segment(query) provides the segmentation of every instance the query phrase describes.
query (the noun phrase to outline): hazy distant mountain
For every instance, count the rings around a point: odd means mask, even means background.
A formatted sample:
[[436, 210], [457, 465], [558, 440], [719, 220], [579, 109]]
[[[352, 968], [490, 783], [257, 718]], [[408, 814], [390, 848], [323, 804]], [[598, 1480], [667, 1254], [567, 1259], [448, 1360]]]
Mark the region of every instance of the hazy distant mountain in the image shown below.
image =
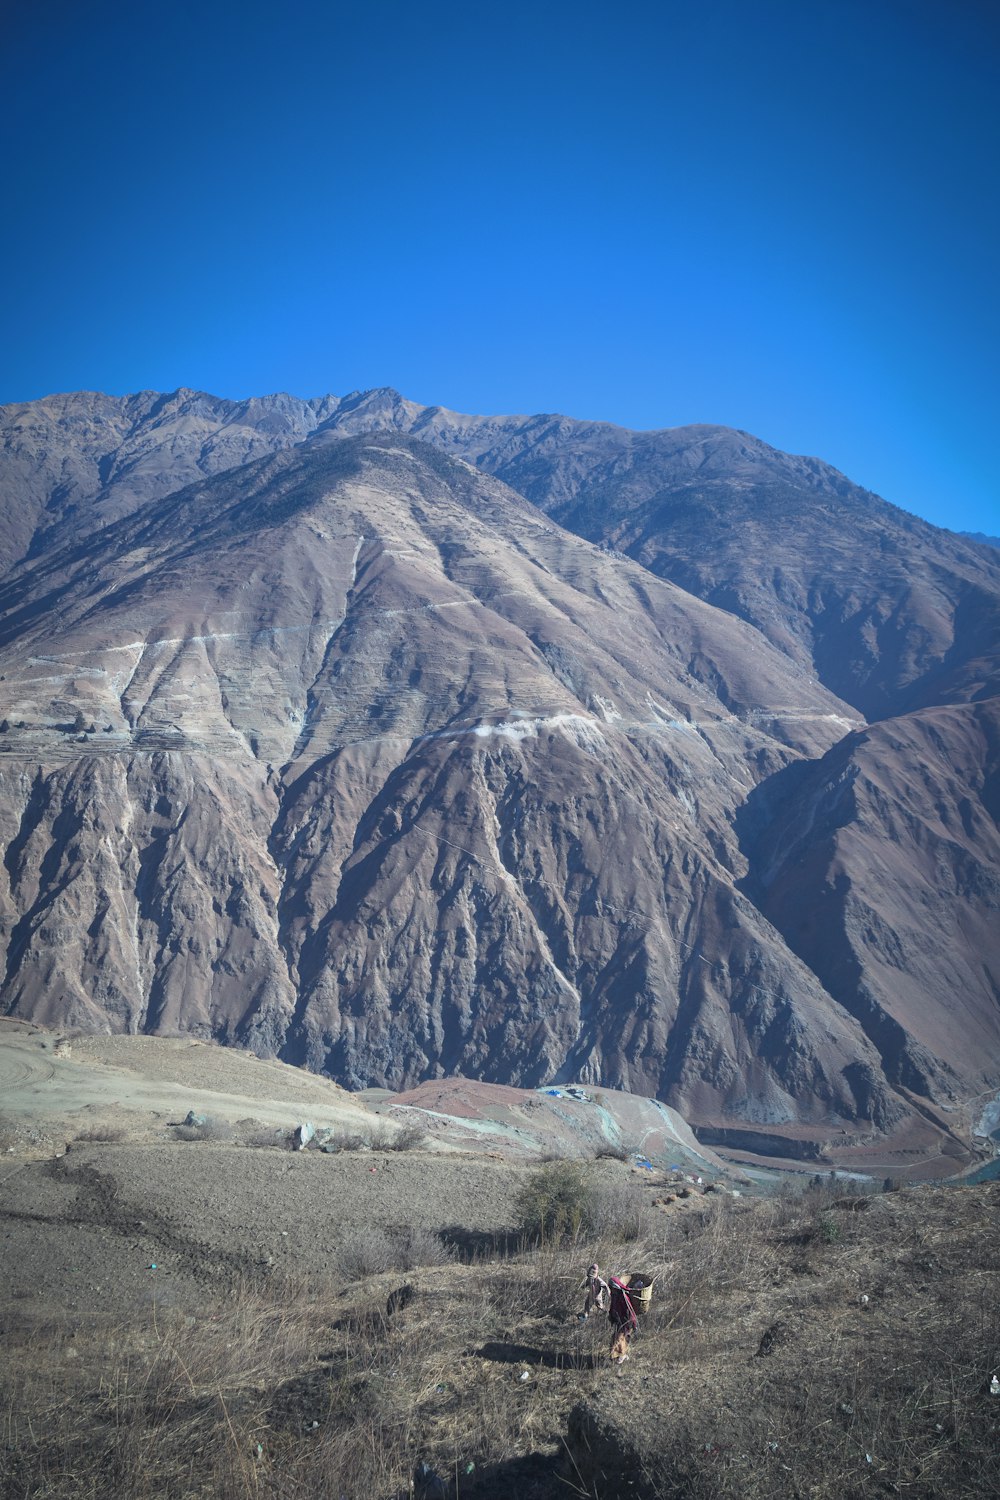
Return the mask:
[[993, 547], [1000, 547], [1000, 537], [991, 536], [981, 532], [961, 532], [960, 535], [981, 544]]
[[[818, 461], [790, 457], [726, 428], [686, 428], [648, 435], [550, 417], [466, 418], [382, 391], [302, 403], [283, 396], [236, 404], [188, 392], [114, 399], [84, 393], [3, 410], [0, 482], [11, 560], [0, 590], [0, 836], [5, 852], [0, 908], [7, 953], [2, 1008], [70, 1025], [211, 1033], [325, 1069], [344, 1082], [405, 1084], [453, 1070], [524, 1084], [575, 1076], [659, 1095], [723, 1138], [821, 1141], [840, 1131], [891, 1131], [926, 1154], [969, 1121], [939, 1109], [1000, 1084], [999, 735], [995, 696], [1000, 559], [881, 502]], [[601, 548], [560, 528], [543, 511], [595, 536]]]

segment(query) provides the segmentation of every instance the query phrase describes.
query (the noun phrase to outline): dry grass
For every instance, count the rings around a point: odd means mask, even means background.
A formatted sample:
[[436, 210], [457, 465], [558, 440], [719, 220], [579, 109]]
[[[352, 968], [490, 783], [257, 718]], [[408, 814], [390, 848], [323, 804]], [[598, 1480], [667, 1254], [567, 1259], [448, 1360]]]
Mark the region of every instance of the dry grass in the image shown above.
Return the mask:
[[[460, 1500], [553, 1495], [718, 1497], [971, 1496], [990, 1493], [1000, 1455], [1000, 1401], [988, 1395], [990, 1373], [1000, 1365], [996, 1188], [895, 1193], [859, 1208], [825, 1193], [747, 1203], [712, 1193], [667, 1214], [646, 1209], [636, 1237], [633, 1179], [624, 1179], [618, 1213], [610, 1202], [569, 1248], [550, 1245], [451, 1261], [437, 1235], [384, 1236], [391, 1265], [358, 1267], [343, 1253], [341, 1283], [245, 1281], [195, 1319], [157, 1312], [144, 1325], [7, 1324], [8, 1358], [0, 1375], [0, 1494], [7, 1500], [160, 1500], [323, 1500], [340, 1495], [385, 1500], [407, 1495], [415, 1467], [424, 1462]], [[654, 1303], [621, 1377], [607, 1366], [605, 1321], [577, 1322], [584, 1268], [592, 1257], [613, 1270], [643, 1270], [656, 1277]]]
[[105, 1126], [98, 1125], [79, 1132], [73, 1138], [73, 1144], [112, 1143], [117, 1143], [127, 1139], [128, 1132], [123, 1127]]
[[234, 1136], [234, 1128], [230, 1122], [212, 1117], [190, 1124], [184, 1123], [174, 1126], [173, 1131], [175, 1139], [185, 1142], [200, 1142], [222, 1144], [232, 1143]]
[[594, 1494], [618, 1494], [608, 1475], [624, 1471], [630, 1496], [693, 1500], [806, 1495], [826, 1500], [849, 1496], [974, 1497], [993, 1493], [1000, 1454], [1000, 1402], [989, 1396], [990, 1376], [1000, 1363], [1000, 1248], [992, 1231], [1000, 1194], [994, 1187], [972, 1197], [967, 1190], [913, 1191], [859, 1202], [822, 1192], [723, 1209], [697, 1225], [688, 1220], [689, 1240], [668, 1259], [660, 1299], [645, 1329], [670, 1349], [670, 1365], [654, 1394], [643, 1390], [646, 1423], [630, 1430], [584, 1403], [573, 1418], [578, 1466]]

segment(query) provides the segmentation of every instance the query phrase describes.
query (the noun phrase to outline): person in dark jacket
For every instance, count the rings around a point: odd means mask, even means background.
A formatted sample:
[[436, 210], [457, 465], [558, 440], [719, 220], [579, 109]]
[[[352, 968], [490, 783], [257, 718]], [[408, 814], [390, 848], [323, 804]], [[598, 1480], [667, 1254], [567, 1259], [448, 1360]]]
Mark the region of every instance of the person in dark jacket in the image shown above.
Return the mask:
[[629, 1357], [629, 1345], [638, 1325], [638, 1321], [625, 1281], [613, 1275], [610, 1279], [610, 1303], [608, 1316], [611, 1327], [611, 1337], [610, 1356], [613, 1363], [623, 1364]]

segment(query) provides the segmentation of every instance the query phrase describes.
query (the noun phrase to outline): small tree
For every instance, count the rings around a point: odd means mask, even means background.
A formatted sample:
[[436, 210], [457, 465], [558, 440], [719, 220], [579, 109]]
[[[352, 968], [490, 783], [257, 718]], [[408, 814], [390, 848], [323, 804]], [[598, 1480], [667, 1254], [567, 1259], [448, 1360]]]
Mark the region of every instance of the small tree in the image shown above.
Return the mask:
[[550, 1164], [533, 1173], [518, 1192], [514, 1208], [517, 1225], [525, 1236], [537, 1242], [573, 1240], [578, 1236], [593, 1206], [594, 1191], [588, 1174], [580, 1163], [565, 1161]]

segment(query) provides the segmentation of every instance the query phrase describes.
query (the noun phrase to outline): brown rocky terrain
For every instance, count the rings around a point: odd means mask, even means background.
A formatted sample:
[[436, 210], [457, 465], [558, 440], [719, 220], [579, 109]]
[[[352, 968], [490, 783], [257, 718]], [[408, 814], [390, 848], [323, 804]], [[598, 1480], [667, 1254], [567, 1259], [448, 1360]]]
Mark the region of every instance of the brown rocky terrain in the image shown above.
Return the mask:
[[334, 399], [309, 404], [282, 397], [236, 404], [188, 390], [168, 395], [146, 391], [120, 400], [97, 393], [77, 393], [4, 408], [0, 460], [4, 493], [11, 500], [0, 550], [1, 571], [68, 538], [83, 536], [148, 502], [155, 503], [187, 482], [228, 469], [302, 439], [339, 404]]
[[966, 701], [998, 691], [1000, 566], [993, 553], [888, 504], [820, 461], [781, 453], [749, 434], [705, 425], [657, 433], [630, 433], [596, 424], [573, 424], [567, 432], [553, 420], [516, 459], [477, 458], [570, 529], [628, 554], [662, 577], [748, 621], [795, 661], [811, 666], [819, 680], [871, 720], [945, 701]]
[[[760, 831], [749, 836], [754, 899], [829, 989], [841, 995], [879, 1047], [884, 1068], [900, 1084], [927, 1099], [953, 1088], [996, 1048], [990, 1024], [998, 993], [988, 962], [1000, 905], [1000, 699], [936, 707], [874, 725], [848, 736], [818, 762], [781, 773], [747, 800], [747, 825]], [[886, 891], [893, 892], [891, 925], [886, 916]], [[948, 983], [942, 983], [941, 954], [947, 955]]]
[[390, 389], [303, 401], [283, 394], [234, 403], [191, 390], [116, 398], [84, 392], [5, 408], [0, 423], [0, 490], [15, 501], [0, 562], [10, 566], [164, 498], [184, 484], [302, 442], [382, 431], [406, 433], [495, 475], [573, 532], [633, 555], [653, 572], [743, 618], [869, 718], [996, 691], [1000, 559], [974, 539], [941, 530], [885, 502], [819, 459], [786, 454], [745, 432], [705, 424], [645, 433], [553, 415], [482, 417], [414, 404]]
[[[781, 455], [748, 436], [705, 427], [651, 435], [551, 418], [467, 418], [379, 392], [337, 400], [228, 403], [182, 391], [170, 397], [66, 397], [6, 410], [3, 496], [16, 527], [0, 596], [4, 1009], [62, 1026], [217, 1036], [324, 1071], [351, 1086], [405, 1086], [453, 1072], [524, 1085], [579, 1079], [663, 1098], [722, 1141], [812, 1154], [892, 1131], [919, 1158], [963, 1149], [978, 1097], [1000, 1086], [1000, 1012], [997, 1008], [995, 638], [998, 567], [986, 550], [910, 519], [815, 461]], [[601, 549], [557, 526], [538, 506], [597, 536]], [[865, 728], [863, 713], [897, 715]]]

